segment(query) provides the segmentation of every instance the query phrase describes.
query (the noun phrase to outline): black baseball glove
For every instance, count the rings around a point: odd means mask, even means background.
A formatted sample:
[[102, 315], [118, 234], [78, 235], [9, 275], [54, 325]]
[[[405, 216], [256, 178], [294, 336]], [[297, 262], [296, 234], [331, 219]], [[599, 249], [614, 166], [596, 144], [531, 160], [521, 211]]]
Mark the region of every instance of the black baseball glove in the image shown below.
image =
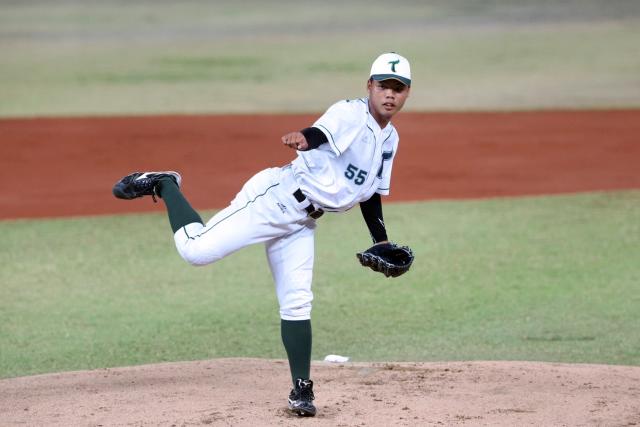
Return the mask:
[[355, 255], [363, 266], [368, 267], [377, 272], [383, 273], [387, 277], [396, 277], [401, 275], [408, 271], [414, 259], [413, 251], [408, 246], [399, 246], [394, 243], [382, 243], [373, 246], [366, 250]]

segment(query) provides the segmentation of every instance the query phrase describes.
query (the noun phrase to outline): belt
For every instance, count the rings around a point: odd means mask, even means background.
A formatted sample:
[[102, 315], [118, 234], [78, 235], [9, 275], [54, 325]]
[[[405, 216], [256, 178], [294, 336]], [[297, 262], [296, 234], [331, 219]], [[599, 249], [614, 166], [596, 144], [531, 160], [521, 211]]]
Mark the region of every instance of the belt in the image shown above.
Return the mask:
[[311, 202], [309, 202], [305, 195], [304, 195], [300, 189], [297, 189], [293, 194], [296, 200], [300, 203], [304, 202], [306, 200], [309, 204], [304, 208], [308, 216], [314, 219], [318, 219], [324, 214], [324, 210], [320, 208], [316, 208]]

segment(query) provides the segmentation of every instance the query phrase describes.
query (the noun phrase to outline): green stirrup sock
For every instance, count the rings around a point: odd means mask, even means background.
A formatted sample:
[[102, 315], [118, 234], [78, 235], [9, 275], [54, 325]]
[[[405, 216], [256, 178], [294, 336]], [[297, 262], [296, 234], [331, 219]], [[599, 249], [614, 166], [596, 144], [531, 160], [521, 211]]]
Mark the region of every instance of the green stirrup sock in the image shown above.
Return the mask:
[[312, 336], [311, 321], [307, 320], [295, 321], [281, 320], [281, 332], [282, 340], [288, 356], [289, 363], [293, 384], [295, 385], [295, 378], [310, 379], [310, 367], [312, 344]]
[[174, 181], [169, 178], [164, 178], [159, 181], [159, 186], [158, 190], [162, 199], [166, 205], [171, 227], [174, 233], [184, 226], [191, 223], [204, 223], [199, 215], [191, 206], [183, 195]]

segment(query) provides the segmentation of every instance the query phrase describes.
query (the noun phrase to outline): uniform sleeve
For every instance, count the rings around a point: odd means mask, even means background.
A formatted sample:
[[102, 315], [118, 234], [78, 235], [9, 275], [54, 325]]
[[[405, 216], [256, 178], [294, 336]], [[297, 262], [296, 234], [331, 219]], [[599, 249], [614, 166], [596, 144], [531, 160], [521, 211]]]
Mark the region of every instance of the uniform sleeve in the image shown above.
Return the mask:
[[349, 146], [356, 138], [361, 128], [361, 122], [366, 119], [365, 115], [361, 114], [361, 109], [357, 103], [362, 102], [361, 100], [350, 100], [348, 101], [341, 101], [331, 106], [313, 125], [313, 127], [320, 129], [325, 135], [332, 150], [338, 156], [345, 152]]
[[381, 178], [379, 186], [376, 192], [381, 195], [389, 195], [390, 191], [393, 164], [398, 148], [398, 143], [399, 141], [397, 133], [394, 129], [390, 137], [394, 139], [392, 143], [388, 144], [388, 148], [383, 150], [383, 160], [380, 173], [379, 174]]
[[361, 212], [369, 230], [374, 244], [379, 242], [388, 240], [383, 218], [381, 199], [379, 194], [374, 194], [369, 200], [360, 203]]

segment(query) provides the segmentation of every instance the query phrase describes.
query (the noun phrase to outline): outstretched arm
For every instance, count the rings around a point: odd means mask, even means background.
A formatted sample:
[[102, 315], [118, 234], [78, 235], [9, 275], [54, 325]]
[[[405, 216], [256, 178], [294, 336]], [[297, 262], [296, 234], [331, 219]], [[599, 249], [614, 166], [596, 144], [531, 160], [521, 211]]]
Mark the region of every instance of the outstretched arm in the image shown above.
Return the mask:
[[369, 200], [360, 203], [361, 212], [368, 228], [374, 244], [383, 243], [387, 242], [388, 239], [383, 219], [381, 198], [379, 193], [375, 193]]
[[377, 192], [370, 199], [365, 202], [360, 203], [362, 212], [372, 237], [374, 245], [363, 251], [355, 254], [362, 266], [370, 268], [374, 271], [382, 273], [387, 277], [396, 277], [401, 275], [408, 271], [412, 264], [414, 259], [413, 251], [408, 246], [399, 246], [393, 243], [388, 242], [382, 215], [382, 210], [380, 196]]
[[328, 141], [325, 135], [320, 129], [313, 127], [309, 127], [297, 132], [292, 132], [285, 135], [281, 138], [283, 144], [291, 148], [301, 151], [305, 151], [319, 147], [322, 144], [328, 142]]

